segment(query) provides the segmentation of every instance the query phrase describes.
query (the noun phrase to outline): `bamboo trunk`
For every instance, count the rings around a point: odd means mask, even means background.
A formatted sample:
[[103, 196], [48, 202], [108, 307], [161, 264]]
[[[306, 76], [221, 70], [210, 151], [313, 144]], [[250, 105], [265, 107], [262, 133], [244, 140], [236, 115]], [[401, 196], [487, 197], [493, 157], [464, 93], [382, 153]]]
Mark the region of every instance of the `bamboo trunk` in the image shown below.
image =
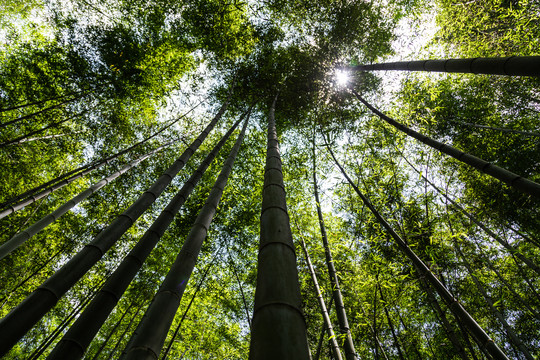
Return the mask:
[[384, 114], [365, 101], [355, 90], [352, 90], [353, 94], [367, 107], [380, 118], [404, 133], [435, 149], [448, 155], [464, 163], [469, 165], [478, 170], [497, 179], [522, 192], [526, 193], [535, 197], [540, 198], [540, 184], [529, 180], [500, 167], [499, 167], [479, 158], [461, 151], [449, 145], [443, 143], [421, 134], [398, 122]]
[[163, 175], [126, 210], [111, 223], [107, 228], [100, 232], [94, 240], [80, 251], [36, 290], [0, 321], [0, 336], [3, 340], [0, 344], [0, 357], [4, 354], [38, 321], [54, 306], [63, 294], [71, 288], [116, 242], [139, 217], [150, 207], [178, 173], [204, 140], [225, 111], [227, 104], [224, 104], [216, 116], [189, 148], [165, 171]]
[[540, 77], [540, 56], [509, 56], [511, 57], [489, 58], [480, 58], [433, 60], [407, 61], [355, 66], [350, 68], [356, 71], [398, 70], [407, 71], [421, 71], [436, 72], [459, 73], [489, 74], [494, 75], [529, 76]]
[[124, 259], [96, 297], [66, 334], [47, 359], [82, 358], [86, 349], [119, 300], [158, 242], [203, 175], [206, 170], [239, 123], [241, 118], [230, 129], [201, 163], [197, 169], [145, 233], [136, 245]]
[[126, 359], [150, 359], [154, 360], [158, 358], [179, 305], [194, 267], [203, 242], [206, 237], [211, 222], [216, 212], [223, 192], [225, 188], [243, 139], [249, 119], [248, 115], [241, 132], [236, 141], [203, 207], [200, 211], [195, 222], [170, 270], [163, 281], [158, 291], [154, 297], [134, 335], [129, 348], [126, 348]]
[[176, 141], [171, 141], [157, 148], [133, 161], [126, 165], [121, 169], [106, 177], [77, 195], [65, 203], [49, 214], [37, 221], [29, 227], [15, 235], [0, 246], [0, 260], [5, 257], [53, 222], [57, 220], [68, 211], [106, 185], [107, 185], [123, 174], [139, 164], [143, 161], [170, 145]]
[[317, 277], [313, 268], [304, 240], [301, 240], [301, 243], [310, 275], [312, 279], [321, 311], [327, 332], [331, 347], [333, 356], [335, 360], [341, 360], [342, 358], [337, 341], [329, 315], [317, 280]]
[[283, 359], [306, 360], [310, 358], [307, 340], [306, 324], [302, 310], [302, 304], [296, 264], [296, 257], [286, 204], [286, 199], [281, 166], [281, 160], [275, 122], [275, 104], [277, 100], [277, 94], [269, 110], [267, 153], [265, 170], [261, 217], [260, 241], [258, 259], [258, 269], [256, 286], [249, 359], [254, 360], [267, 360]]
[[321, 208], [317, 182], [316, 169], [315, 139], [313, 139], [313, 171], [314, 191], [315, 201], [320, 228], [322, 241], [324, 247], [326, 262], [334, 300], [336, 307], [336, 313], [340, 329], [340, 332], [344, 338], [344, 345], [345, 355], [347, 360], [356, 360], [356, 353], [353, 341], [342, 296], [339, 282], [333, 259], [328, 241], [324, 220]]
[[437, 278], [407, 244], [392, 228], [374, 207], [368, 199], [360, 191], [344, 170], [335, 157], [330, 147], [328, 146], [329, 151], [336, 164], [346, 179], [357, 194], [379, 222], [392, 237], [396, 242], [400, 249], [412, 262], [426, 278], [451, 310], [455, 314], [457, 319], [462, 322], [471, 333], [478, 341], [491, 355], [496, 360], [502, 359], [507, 360], [507, 357], [480, 326], [470, 315], [459, 302]]

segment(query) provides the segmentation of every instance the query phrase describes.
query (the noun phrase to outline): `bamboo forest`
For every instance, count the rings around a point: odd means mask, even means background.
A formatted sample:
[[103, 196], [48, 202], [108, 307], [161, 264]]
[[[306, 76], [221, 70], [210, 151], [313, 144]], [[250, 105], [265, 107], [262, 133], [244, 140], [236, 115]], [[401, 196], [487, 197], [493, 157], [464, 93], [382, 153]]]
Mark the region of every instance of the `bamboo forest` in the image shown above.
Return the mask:
[[2, 359], [213, 359], [290, 360], [540, 359], [540, 2], [533, 0], [182, 0], [4, 0], [0, 5], [0, 353]]

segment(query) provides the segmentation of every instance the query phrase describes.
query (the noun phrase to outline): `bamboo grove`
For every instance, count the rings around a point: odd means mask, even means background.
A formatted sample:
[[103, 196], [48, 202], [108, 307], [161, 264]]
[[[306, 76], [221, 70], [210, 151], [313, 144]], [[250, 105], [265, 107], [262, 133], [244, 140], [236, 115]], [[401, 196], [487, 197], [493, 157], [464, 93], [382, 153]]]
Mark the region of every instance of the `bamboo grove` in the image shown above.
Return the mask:
[[218, 0], [152, 1], [37, 0], [23, 3], [9, 0], [0, 9], [0, 355], [7, 359], [400, 359], [536, 359], [540, 354], [540, 4], [531, 1], [391, 0], [383, 3], [325, 0], [317, 2], [269, 0], [262, 3]]

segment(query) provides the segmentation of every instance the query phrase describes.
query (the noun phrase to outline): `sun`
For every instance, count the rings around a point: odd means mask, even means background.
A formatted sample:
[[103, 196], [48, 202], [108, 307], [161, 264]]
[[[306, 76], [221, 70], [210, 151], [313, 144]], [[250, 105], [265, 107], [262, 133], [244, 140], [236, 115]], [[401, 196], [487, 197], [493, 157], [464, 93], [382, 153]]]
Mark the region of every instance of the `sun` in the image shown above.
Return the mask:
[[348, 72], [340, 69], [336, 69], [334, 73], [335, 81], [338, 87], [346, 87], [349, 83], [350, 79], [349, 74]]

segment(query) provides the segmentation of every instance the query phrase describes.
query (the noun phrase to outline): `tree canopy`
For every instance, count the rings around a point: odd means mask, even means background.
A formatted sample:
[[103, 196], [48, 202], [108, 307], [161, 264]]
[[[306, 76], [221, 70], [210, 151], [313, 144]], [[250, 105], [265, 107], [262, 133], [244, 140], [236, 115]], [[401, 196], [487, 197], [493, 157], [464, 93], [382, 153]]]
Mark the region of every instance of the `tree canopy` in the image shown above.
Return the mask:
[[[282, 208], [293, 240], [282, 243], [294, 252], [273, 256], [272, 264], [292, 255], [297, 277], [284, 270], [270, 274], [270, 281], [290, 280], [299, 286], [297, 302], [289, 307], [304, 320], [306, 341], [313, 359], [493, 359], [497, 350], [515, 360], [540, 358], [540, 198], [518, 189], [462, 162], [471, 155], [533, 182], [540, 183], [540, 81], [539, 77], [394, 71], [353, 71], [354, 66], [401, 60], [526, 56], [540, 55], [540, 4], [534, 1], [390, 0], [384, 2], [283, 0], [253, 1], [220, 0], [152, 1], [35, 0], [24, 2], [9, 0], [0, 6], [0, 316], [0, 333], [27, 321], [29, 329], [0, 351], [7, 359], [44, 359], [78, 336], [71, 328], [109, 290], [110, 313], [88, 317], [97, 330], [78, 345], [85, 359], [121, 358], [147, 331], [166, 334], [163, 346], [154, 350], [154, 358], [234, 359], [259, 358], [249, 341], [260, 321], [256, 318], [261, 296], [256, 294], [267, 225], [288, 234], [265, 210]], [[179, 304], [168, 323], [146, 319], [152, 329], [140, 325], [156, 294], [176, 294]], [[55, 299], [34, 322], [11, 315], [47, 296]], [[455, 158], [408, 135], [413, 131], [466, 153]], [[135, 268], [122, 289], [112, 287], [115, 271], [123, 266]], [[194, 268], [166, 274], [189, 261], [193, 258]], [[149, 237], [151, 243], [146, 254], [136, 244]], [[196, 228], [204, 228], [204, 241], [194, 240]], [[292, 331], [285, 322], [282, 329], [264, 329], [267, 333]], [[166, 277], [178, 282], [177, 286], [161, 285]], [[476, 325], [493, 344], [483, 340], [474, 329]], [[283, 188], [287, 196], [282, 205], [277, 191]], [[156, 304], [153, 316], [165, 309]], [[474, 320], [472, 326], [460, 309]], [[387, 117], [402, 125], [401, 131]]]

